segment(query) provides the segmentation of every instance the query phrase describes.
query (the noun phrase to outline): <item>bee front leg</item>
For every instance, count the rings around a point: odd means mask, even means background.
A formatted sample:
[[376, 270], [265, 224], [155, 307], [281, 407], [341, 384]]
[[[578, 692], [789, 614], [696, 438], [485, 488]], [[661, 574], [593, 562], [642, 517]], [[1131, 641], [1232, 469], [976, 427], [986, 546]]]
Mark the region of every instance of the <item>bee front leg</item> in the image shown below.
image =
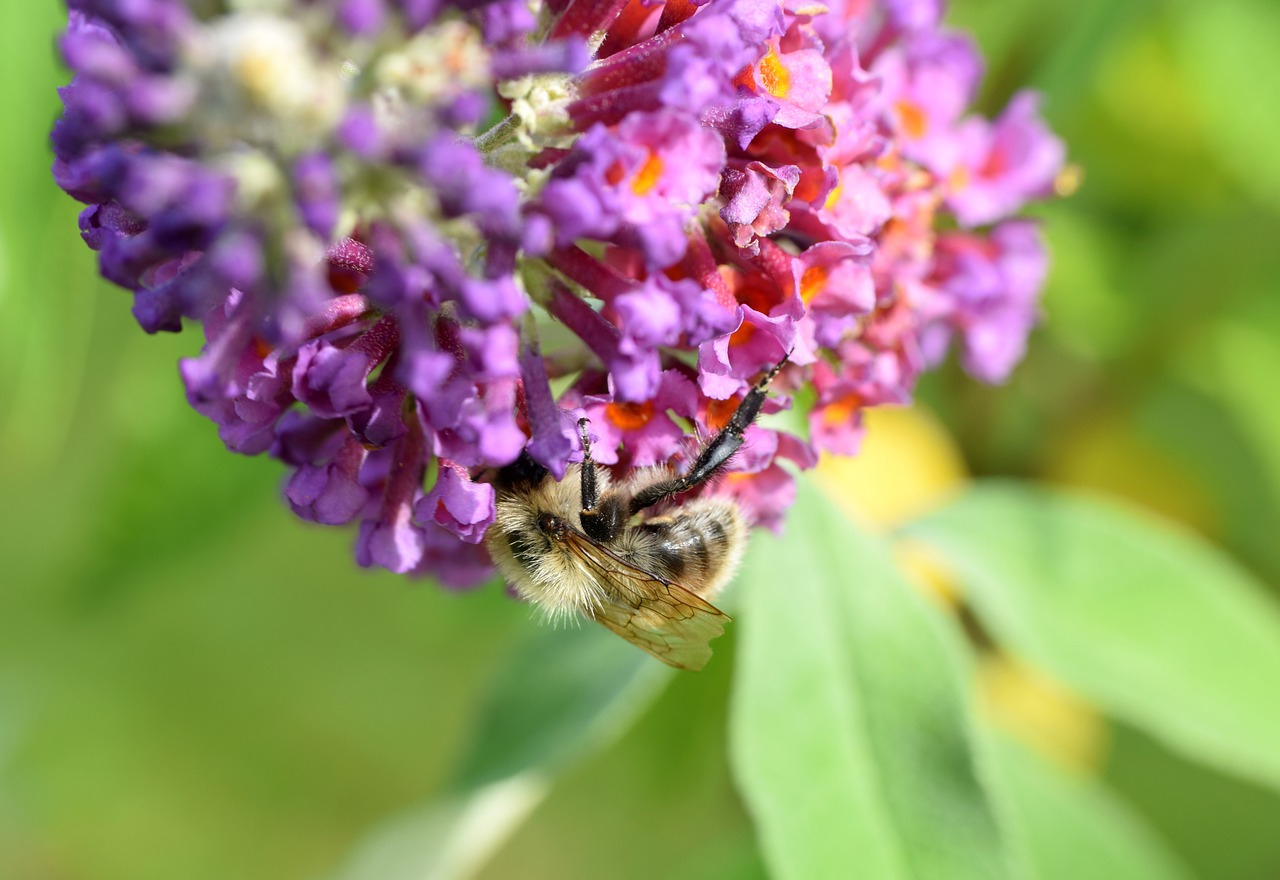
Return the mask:
[[634, 514], [667, 498], [694, 488], [715, 476], [727, 463], [744, 442], [744, 433], [758, 416], [765, 400], [768, 386], [787, 362], [785, 358], [759, 380], [744, 397], [726, 424], [700, 452], [689, 471], [680, 477], [650, 485], [635, 494], [630, 502], [630, 513]]
[[583, 458], [581, 466], [581, 506], [583, 513], [595, 510], [598, 505], [599, 497], [596, 464], [591, 455], [591, 447], [589, 431], [590, 421], [585, 417], [578, 420], [578, 426], [583, 452]]
[[595, 541], [605, 543], [614, 540], [624, 530], [627, 515], [623, 505], [615, 493], [601, 499], [596, 464], [590, 453], [589, 420], [582, 418], [578, 424], [583, 450], [583, 459], [581, 467], [581, 504], [580, 519], [583, 531]]

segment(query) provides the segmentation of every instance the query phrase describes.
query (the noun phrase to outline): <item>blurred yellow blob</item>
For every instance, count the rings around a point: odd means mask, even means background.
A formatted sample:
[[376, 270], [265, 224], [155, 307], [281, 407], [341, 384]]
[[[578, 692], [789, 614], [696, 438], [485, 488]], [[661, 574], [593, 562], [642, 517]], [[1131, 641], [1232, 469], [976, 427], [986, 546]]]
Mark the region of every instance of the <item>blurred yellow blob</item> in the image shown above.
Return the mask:
[[1184, 523], [1204, 534], [1213, 535], [1219, 531], [1219, 514], [1199, 475], [1142, 434], [1128, 413], [1101, 413], [1065, 432], [1049, 446], [1048, 463], [1045, 474], [1050, 480], [1103, 491], [1131, 499], [1141, 505]]
[[942, 503], [967, 480], [967, 470], [955, 442], [934, 415], [918, 404], [910, 408], [878, 407], [865, 411], [866, 432], [861, 451], [854, 457], [823, 455], [815, 471], [819, 487], [845, 512], [858, 522], [880, 530], [888, 530]]
[[1107, 729], [1105, 720], [1094, 708], [1058, 682], [1015, 658], [1003, 653], [989, 653], [980, 660], [977, 670], [977, 687], [980, 707], [988, 721], [1030, 746], [1049, 760], [1066, 769], [1081, 774], [1094, 773], [1100, 766], [1106, 751]]
[[945, 609], [956, 609], [960, 603], [960, 589], [953, 576], [930, 547], [922, 542], [911, 538], [904, 538], [893, 542], [893, 555], [899, 567], [925, 596]]
[[1080, 165], [1072, 163], [1064, 167], [1054, 179], [1053, 186], [1054, 194], [1061, 198], [1065, 198], [1073, 195], [1078, 191], [1084, 180], [1084, 170]]

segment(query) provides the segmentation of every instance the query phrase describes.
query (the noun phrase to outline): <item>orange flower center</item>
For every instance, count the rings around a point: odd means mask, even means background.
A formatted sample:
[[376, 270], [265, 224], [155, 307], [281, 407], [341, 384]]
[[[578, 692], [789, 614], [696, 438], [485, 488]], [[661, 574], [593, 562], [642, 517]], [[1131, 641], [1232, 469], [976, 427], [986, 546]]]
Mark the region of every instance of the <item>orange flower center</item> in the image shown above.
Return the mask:
[[834, 427], [850, 423], [864, 403], [858, 393], [852, 393], [827, 405], [822, 412], [822, 422], [827, 427]]
[[744, 321], [737, 330], [732, 333], [729, 340], [730, 347], [747, 345], [753, 338], [756, 332], [756, 327], [751, 323]]
[[840, 171], [837, 167], [836, 171], [837, 175], [837, 182], [827, 195], [822, 208], [827, 211], [832, 211], [838, 204], [842, 195], [843, 183], [841, 177]]
[[759, 63], [759, 77], [761, 83], [770, 95], [781, 98], [787, 98], [791, 87], [791, 75], [783, 63], [775, 47], [770, 46], [769, 50]]
[[654, 405], [652, 401], [637, 403], [618, 402], [614, 401], [606, 406], [606, 417], [614, 424], [625, 431], [634, 431], [643, 427], [652, 419], [654, 412]]
[[909, 138], [917, 140], [923, 137], [927, 130], [927, 116], [917, 104], [904, 99], [896, 102], [895, 107], [898, 113], [903, 131]]
[[828, 268], [823, 266], [811, 266], [802, 274], [800, 295], [803, 302], [807, 305], [826, 287], [828, 276]]
[[264, 338], [260, 336], [255, 336], [253, 340], [253, 345], [255, 353], [260, 359], [265, 359], [274, 350], [274, 346]]
[[663, 160], [654, 152], [650, 151], [646, 160], [633, 179], [631, 185], [633, 193], [638, 196], [643, 196], [648, 194], [654, 189], [662, 175], [664, 168]]
[[[656, 186], [661, 177], [664, 170], [664, 164], [661, 158], [653, 151], [648, 151], [645, 159], [633, 176], [630, 186], [633, 193], [638, 196], [648, 195]], [[615, 162], [606, 170], [605, 177], [611, 185], [618, 185], [626, 176], [627, 170], [621, 162]]]
[[724, 400], [709, 400], [707, 407], [706, 420], [709, 428], [716, 431], [723, 429], [727, 424], [741, 401], [741, 397], [736, 395]]

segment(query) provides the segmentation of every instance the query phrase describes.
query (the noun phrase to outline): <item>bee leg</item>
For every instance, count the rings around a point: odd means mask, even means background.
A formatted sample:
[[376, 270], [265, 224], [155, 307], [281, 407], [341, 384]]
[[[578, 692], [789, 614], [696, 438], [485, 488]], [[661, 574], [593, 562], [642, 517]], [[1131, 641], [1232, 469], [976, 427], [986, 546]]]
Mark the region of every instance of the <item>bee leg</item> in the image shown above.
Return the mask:
[[585, 417], [578, 420], [578, 426], [583, 452], [583, 458], [581, 466], [581, 505], [583, 512], [592, 511], [597, 507], [599, 499], [596, 466], [595, 462], [591, 455], [591, 448], [589, 432], [589, 420]]
[[703, 447], [689, 471], [682, 476], [645, 487], [633, 496], [630, 505], [630, 513], [634, 514], [666, 498], [689, 490], [709, 480], [719, 472], [742, 445], [744, 432], [757, 418], [765, 400], [768, 386], [787, 362], [785, 358], [764, 375], [743, 398], [725, 426]]
[[614, 540], [624, 529], [626, 522], [626, 513], [615, 492], [601, 499], [597, 475], [597, 466], [590, 452], [589, 421], [583, 417], [578, 423], [584, 453], [581, 468], [581, 510], [579, 515], [583, 531], [592, 539], [602, 543]]

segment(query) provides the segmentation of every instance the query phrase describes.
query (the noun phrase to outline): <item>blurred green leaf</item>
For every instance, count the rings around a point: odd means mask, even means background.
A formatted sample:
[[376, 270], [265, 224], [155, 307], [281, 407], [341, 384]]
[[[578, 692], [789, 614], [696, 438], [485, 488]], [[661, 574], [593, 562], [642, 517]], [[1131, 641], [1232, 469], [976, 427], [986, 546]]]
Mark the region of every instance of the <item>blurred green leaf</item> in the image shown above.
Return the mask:
[[548, 878], [607, 878], [611, 880], [713, 880], [746, 880], [767, 877], [749, 818], [733, 786], [727, 753], [728, 695], [733, 669], [735, 626], [715, 642], [716, 658], [697, 674], [667, 673], [671, 681], [654, 704], [611, 745], [565, 768], [545, 802], [524, 822], [478, 876], [477, 880], [544, 880]]
[[1232, 318], [1217, 323], [1201, 336], [1201, 344], [1186, 351], [1182, 373], [1202, 391], [1215, 399], [1231, 414], [1234, 423], [1252, 447], [1261, 466], [1259, 476], [1270, 488], [1272, 498], [1280, 498], [1280, 408], [1275, 406], [1275, 377], [1280, 374], [1280, 346], [1273, 334], [1280, 326], [1280, 322], [1261, 323], [1256, 320], [1250, 323]]
[[338, 880], [457, 880], [474, 876], [551, 789], [555, 775], [570, 764], [608, 745], [649, 706], [670, 679], [672, 670], [598, 627], [585, 625], [574, 630], [540, 628], [513, 653], [498, 674], [450, 792], [438, 801], [390, 821], [370, 834], [334, 878]]
[[1179, 748], [1232, 771], [1280, 785], [1280, 706], [1275, 685], [1280, 681], [1280, 615], [1246, 573], [1198, 539], [1113, 503], [1024, 485], [993, 482], [977, 486], [939, 512], [907, 529], [938, 550], [959, 574], [975, 610], [1002, 643], [1117, 716], [1138, 725]]
[[[1280, 471], [1269, 472], [1268, 465], [1275, 447], [1259, 446], [1242, 425], [1250, 416], [1242, 418], [1221, 400], [1220, 389], [1171, 377], [1155, 387], [1137, 411], [1139, 427], [1152, 443], [1166, 450], [1185, 478], [1199, 482], [1205, 489], [1200, 521], [1209, 527], [1201, 528], [1223, 544], [1244, 565], [1272, 582], [1280, 582], [1280, 545], [1275, 540], [1274, 522], [1280, 521]], [[1260, 384], [1270, 381], [1261, 375], [1255, 380]]]
[[565, 630], [542, 626], [511, 658], [497, 677], [472, 740], [469, 753], [459, 768], [456, 788], [468, 790], [533, 769], [551, 772], [612, 740], [648, 706], [670, 679], [672, 670], [598, 626], [586, 624]]
[[1132, 298], [1122, 286], [1122, 268], [1130, 257], [1120, 240], [1097, 226], [1085, 212], [1070, 204], [1056, 204], [1045, 209], [1048, 219], [1044, 227], [1053, 254], [1053, 269], [1045, 295], [1045, 306], [1052, 319], [1046, 322], [1043, 332], [1083, 361], [1094, 363], [1121, 355], [1142, 327], [1142, 316]]
[[1207, 134], [1215, 143], [1224, 164], [1234, 171], [1245, 191], [1275, 207], [1280, 205], [1280, 156], [1274, 147], [1280, 140], [1280, 115], [1265, 111], [1259, 102], [1280, 92], [1280, 59], [1275, 51], [1280, 42], [1280, 10], [1274, 3], [1252, 0], [1219, 0], [1213, 3], [1177, 4], [1177, 49], [1180, 62], [1187, 73], [1201, 110], [1209, 121]]
[[1142, 822], [1127, 807], [1096, 781], [1071, 777], [1007, 737], [995, 735], [990, 750], [999, 783], [1008, 801], [1011, 827], [1018, 830], [1032, 875], [1037, 880], [1076, 880], [1080, 878], [1123, 878], [1127, 880], [1186, 880], [1188, 872]]
[[547, 794], [551, 781], [542, 774], [531, 771], [472, 791], [446, 798], [382, 824], [363, 841], [340, 870], [332, 876], [334, 880], [459, 880], [473, 876]]
[[1172, 752], [1153, 739], [1124, 724], [1113, 725], [1105, 778], [1108, 788], [1132, 806], [1197, 876], [1217, 880], [1257, 880], [1276, 876], [1280, 858], [1280, 837], [1275, 833], [1280, 824], [1280, 792], [1224, 774]]
[[852, 526], [809, 482], [801, 481], [798, 501], [789, 518], [787, 542], [758, 535], [744, 567], [745, 604], [731, 716], [731, 758], [736, 777], [757, 823], [767, 863], [778, 878], [993, 878], [1007, 875], [1008, 867], [995, 818], [974, 769], [968, 713], [962, 681], [963, 654], [926, 603], [895, 569], [884, 547]]

